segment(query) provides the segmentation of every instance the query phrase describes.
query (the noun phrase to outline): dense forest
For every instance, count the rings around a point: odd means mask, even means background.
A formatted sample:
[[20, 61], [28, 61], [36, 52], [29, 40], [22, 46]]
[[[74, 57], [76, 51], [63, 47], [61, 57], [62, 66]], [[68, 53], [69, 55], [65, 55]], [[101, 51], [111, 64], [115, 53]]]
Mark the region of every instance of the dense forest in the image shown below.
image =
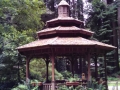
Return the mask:
[[[57, 7], [58, 3], [62, 0], [9, 0], [0, 0], [0, 90], [5, 90], [2, 88], [11, 88], [15, 85], [16, 85], [23, 80], [25, 80], [25, 57], [20, 54], [19, 53], [16, 49], [17, 47], [25, 44], [35, 40], [36, 39], [37, 39], [36, 31], [38, 31], [44, 28], [45, 28], [45, 23], [46, 21], [54, 18], [57, 17]], [[114, 1], [112, 0], [106, 0], [106, 2], [99, 0], [87, 0], [84, 4], [82, 0], [66, 0], [70, 5], [70, 16], [85, 22], [84, 28], [86, 28], [96, 33], [89, 39], [95, 40], [109, 44], [110, 44], [117, 47], [117, 49], [108, 53], [107, 54], [107, 70], [108, 76], [117, 76], [120, 70], [119, 47], [120, 37], [119, 35], [120, 31], [118, 18], [119, 16], [118, 11], [120, 3], [119, 0]], [[46, 75], [45, 70], [46, 68], [44, 60], [41, 60], [33, 59], [30, 64], [31, 74], [31, 78], [36, 79], [41, 81], [45, 81]], [[63, 78], [65, 72], [59, 73], [64, 70], [65, 70], [64, 63], [60, 61], [61, 62], [55, 62], [59, 64], [62, 67], [58, 67], [55, 72], [57, 78]], [[99, 64], [100, 63], [104, 63], [99, 58], [98, 59]], [[84, 17], [85, 13], [87, 16], [86, 20]], [[66, 76], [72, 75], [69, 73]], [[113, 75], [112, 72], [116, 73]], [[43, 69], [38, 69], [41, 68]]]
[[[40, 0], [41, 1], [35, 0], [0, 0], [0, 80], [3, 85], [0, 85], [0, 89], [3, 90], [5, 90], [1, 88], [5, 88], [4, 86], [9, 84], [6, 84], [6, 83], [11, 82], [9, 81], [14, 82], [19, 81], [21, 76], [19, 73], [19, 69], [20, 67], [22, 71], [24, 68], [24, 56], [21, 56], [16, 49], [19, 46], [29, 42], [35, 40], [36, 36], [36, 31], [42, 28], [44, 24], [40, 17], [45, 11], [46, 10], [45, 7], [44, 3]], [[5, 83], [5, 85], [3, 84], [4, 83]]]

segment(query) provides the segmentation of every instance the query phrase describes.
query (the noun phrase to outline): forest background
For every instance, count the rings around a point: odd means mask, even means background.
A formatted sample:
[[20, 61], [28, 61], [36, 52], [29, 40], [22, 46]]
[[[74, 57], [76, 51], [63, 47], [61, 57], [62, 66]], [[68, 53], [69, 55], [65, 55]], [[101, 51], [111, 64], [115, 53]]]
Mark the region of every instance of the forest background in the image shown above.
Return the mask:
[[[0, 88], [4, 87], [6, 84], [5, 83], [13, 82], [13, 84], [16, 83], [20, 82], [21, 80], [25, 80], [25, 57], [19, 54], [17, 50], [16, 49], [17, 47], [35, 40], [36, 39], [37, 39], [36, 31], [41, 30], [45, 27], [45, 23], [46, 21], [51, 19], [57, 17], [57, 4], [61, 1], [59, 0], [42, 0], [44, 1], [38, 0], [0, 0], [0, 80], [1, 84]], [[76, 18], [85, 22], [85, 24], [84, 28], [86, 28], [90, 30], [95, 32], [95, 33], [91, 39], [92, 39], [116, 46], [118, 48], [117, 49], [107, 54], [107, 62], [108, 76], [112, 72], [116, 73], [112, 76], [118, 76], [117, 72], [120, 71], [119, 66], [120, 66], [119, 51], [120, 34], [119, 23], [120, 23], [119, 18], [119, 0], [114, 1], [112, 0], [102, 0], [104, 1], [98, 0], [87, 0], [85, 8], [84, 9], [84, 4], [82, 0], [66, 0], [70, 5], [70, 16]], [[39, 77], [36, 75], [41, 74], [36, 72], [33, 72], [35, 68], [40, 67], [44, 67], [45, 63], [42, 61], [38, 63], [38, 61], [34, 60], [31, 64], [33, 69], [32, 72], [31, 70], [33, 77]], [[88, 14], [87, 19], [84, 19], [84, 14]], [[34, 66], [36, 62], [39, 64], [35, 66]], [[100, 60], [97, 61], [102, 63]], [[4, 86], [3, 85], [4, 82]]]

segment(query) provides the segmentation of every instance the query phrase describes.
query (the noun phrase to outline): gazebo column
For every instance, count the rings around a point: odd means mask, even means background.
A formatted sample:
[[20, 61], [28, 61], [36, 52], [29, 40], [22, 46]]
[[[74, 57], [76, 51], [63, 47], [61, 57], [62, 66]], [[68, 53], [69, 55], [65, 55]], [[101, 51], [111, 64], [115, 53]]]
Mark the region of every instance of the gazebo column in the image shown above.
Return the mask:
[[95, 65], [95, 78], [97, 82], [98, 79], [98, 70], [97, 61], [97, 57], [96, 54], [94, 59]]
[[71, 64], [71, 68], [73, 79], [74, 77], [74, 58], [73, 55], [70, 59]]
[[79, 57], [79, 61], [78, 65], [79, 73], [77, 74], [81, 75], [82, 71], [82, 61], [81, 57]]
[[29, 74], [30, 74], [29, 70], [29, 66], [30, 58], [27, 58], [26, 61], [26, 81], [27, 83], [30, 77]]
[[87, 73], [86, 70], [87, 70], [85, 66], [86, 66], [86, 60], [87, 56], [86, 58], [82, 58], [82, 73]]
[[46, 83], [50, 82], [49, 81], [48, 76], [48, 70], [49, 62], [51, 62], [47, 59], [49, 59], [47, 56], [45, 61], [46, 63]]
[[90, 56], [89, 52], [87, 56], [88, 66], [88, 81], [91, 81], [91, 76], [90, 63]]
[[50, 55], [50, 58], [52, 62], [52, 88], [50, 89], [55, 90], [55, 69], [54, 71], [55, 67], [54, 68], [55, 64], [54, 66], [55, 62], [54, 64], [55, 57], [53, 53]]
[[107, 78], [107, 74], [106, 63], [106, 54], [104, 54], [104, 60], [105, 72], [105, 78], [106, 90], [108, 90]]
[[79, 76], [82, 72], [81, 63], [81, 58], [79, 56], [79, 61], [78, 65], [79, 73], [78, 72]]
[[79, 63], [78, 58], [75, 58], [74, 61], [74, 74], [79, 74]]

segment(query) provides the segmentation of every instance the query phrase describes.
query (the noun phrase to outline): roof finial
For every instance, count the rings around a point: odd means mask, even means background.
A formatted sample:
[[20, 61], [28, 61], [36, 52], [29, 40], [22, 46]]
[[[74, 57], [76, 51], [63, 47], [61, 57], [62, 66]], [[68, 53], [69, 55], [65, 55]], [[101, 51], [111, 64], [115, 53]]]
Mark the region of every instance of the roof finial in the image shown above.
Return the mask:
[[62, 5], [64, 5], [71, 6], [65, 1], [67, 0], [61, 0], [61, 1], [58, 5], [58, 7]]
[[69, 7], [70, 5], [65, 1], [67, 0], [61, 0], [61, 1], [58, 6], [58, 17], [69, 17]]

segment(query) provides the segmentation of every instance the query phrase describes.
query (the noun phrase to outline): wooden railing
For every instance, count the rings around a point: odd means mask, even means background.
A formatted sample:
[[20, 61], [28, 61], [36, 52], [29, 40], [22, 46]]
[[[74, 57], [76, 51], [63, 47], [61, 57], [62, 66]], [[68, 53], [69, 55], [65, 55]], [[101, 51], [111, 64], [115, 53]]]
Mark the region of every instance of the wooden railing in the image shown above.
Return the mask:
[[44, 83], [43, 86], [43, 90], [51, 90], [51, 83]]
[[[53, 90], [51, 89], [52, 87], [51, 83], [44, 83], [42, 87], [42, 90]], [[58, 90], [58, 84], [55, 84], [55, 90]]]
[[[71, 82], [67, 82], [64, 80], [56, 80], [55, 85], [55, 90], [58, 90], [58, 88], [64, 85], [68, 86], [66, 87], [73, 86], [75, 87], [81, 85], [85, 87], [86, 87], [87, 83], [87, 81], [81, 81]], [[31, 86], [39, 86], [39, 90], [52, 90], [52, 84], [50, 83], [48, 83], [36, 82], [38, 83], [35, 82], [30, 83], [33, 85]]]
[[[74, 84], [75, 83], [69, 83], [71, 85], [68, 85], [68, 82], [67, 83], [63, 82], [65, 83], [61, 82], [63, 83], [58, 82], [60, 83], [56, 82], [55, 85], [55, 90], [58, 90], [58, 88], [60, 85], [73, 86], [75, 86]], [[42, 90], [51, 90], [52, 87], [51, 83], [43, 83]], [[87, 82], [86, 81], [84, 82], [77, 82], [77, 86], [76, 84], [77, 87], [78, 85], [82, 85], [82, 86], [86, 87]]]

